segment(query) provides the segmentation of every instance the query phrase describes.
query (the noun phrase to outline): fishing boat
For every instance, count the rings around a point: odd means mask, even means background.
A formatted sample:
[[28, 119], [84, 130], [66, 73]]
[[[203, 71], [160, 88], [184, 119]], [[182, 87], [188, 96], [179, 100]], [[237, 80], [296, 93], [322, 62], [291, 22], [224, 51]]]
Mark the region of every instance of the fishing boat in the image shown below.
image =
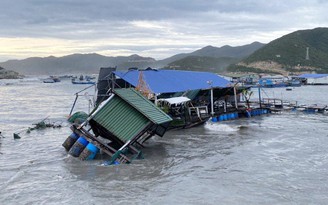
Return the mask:
[[43, 80], [43, 83], [54, 83], [62, 81], [58, 78], [59, 77], [51, 76], [48, 78]]
[[77, 81], [77, 78], [72, 78], [72, 83], [75, 84], [95, 84], [95, 81], [93, 81], [92, 82], [91, 77], [87, 76], [84, 77], [82, 74]]

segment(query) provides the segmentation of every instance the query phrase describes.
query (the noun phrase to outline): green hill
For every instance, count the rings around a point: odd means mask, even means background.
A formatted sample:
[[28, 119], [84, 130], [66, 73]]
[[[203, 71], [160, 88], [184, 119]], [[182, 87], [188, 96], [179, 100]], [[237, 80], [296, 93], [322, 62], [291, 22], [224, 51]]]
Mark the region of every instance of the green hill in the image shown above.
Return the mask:
[[[228, 70], [234, 72], [238, 71], [243, 72], [256, 72], [279, 73], [283, 74], [292, 73], [312, 72], [323, 73], [328, 73], [328, 28], [316, 28], [311, 30], [302, 30], [291, 33], [275, 40], [254, 52], [254, 53], [237, 64], [229, 67]], [[308, 59], [307, 56], [307, 49], [308, 51]]]
[[24, 77], [20, 75], [18, 75], [20, 74], [14, 71], [8, 70], [7, 70], [1, 67], [0, 68], [0, 79], [16, 79]]
[[264, 44], [257, 42], [253, 42], [253, 43], [241, 46], [232, 47], [227, 45], [221, 47], [207, 46], [188, 54], [182, 54], [176, 55], [164, 60], [166, 64], [165, 68], [172, 69], [192, 70], [197, 71], [204, 71], [221, 73], [226, 71], [226, 68], [230, 65], [239, 62], [243, 58], [250, 55], [255, 51], [264, 46]]
[[217, 57], [197, 56], [189, 56], [182, 59], [173, 62], [169, 64], [166, 68], [171, 69], [187, 70], [196, 71], [204, 71], [220, 73], [224, 71], [226, 67], [233, 63], [237, 63], [240, 59], [229, 57]]

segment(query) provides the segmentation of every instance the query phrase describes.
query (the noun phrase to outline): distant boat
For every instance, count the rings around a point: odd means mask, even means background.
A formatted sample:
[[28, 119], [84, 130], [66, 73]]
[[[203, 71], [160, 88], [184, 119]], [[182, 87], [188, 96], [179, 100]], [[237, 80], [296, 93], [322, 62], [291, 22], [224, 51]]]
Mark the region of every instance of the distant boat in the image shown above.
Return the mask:
[[43, 80], [43, 83], [54, 83], [56, 82], [52, 79], [50, 78], [46, 78], [48, 79]]
[[60, 79], [59, 78], [54, 76], [50, 76], [49, 78], [43, 80], [43, 83], [53, 83], [60, 82]]
[[285, 87], [289, 86], [292, 87], [298, 87], [302, 85], [301, 81], [300, 81], [296, 79], [286, 80], [285, 77], [281, 76], [283, 77], [277, 76], [273, 76], [272, 78], [268, 77], [260, 78], [258, 82], [260, 86], [261, 87], [268, 88]]
[[95, 84], [95, 81], [91, 81], [91, 78], [89, 76], [83, 77], [83, 75], [82, 75], [78, 78], [80, 79], [74, 78], [72, 78], [72, 83], [75, 84]]
[[301, 81], [296, 79], [291, 79], [293, 80], [290, 80], [286, 83], [288, 83], [288, 86], [296, 87], [300, 87], [302, 85]]

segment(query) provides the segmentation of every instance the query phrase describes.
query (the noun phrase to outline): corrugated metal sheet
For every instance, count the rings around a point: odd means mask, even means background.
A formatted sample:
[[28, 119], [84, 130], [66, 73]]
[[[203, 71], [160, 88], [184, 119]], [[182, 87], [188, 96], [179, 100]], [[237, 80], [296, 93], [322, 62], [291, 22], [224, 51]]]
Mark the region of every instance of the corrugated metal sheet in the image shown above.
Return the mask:
[[112, 98], [102, 107], [95, 113], [92, 119], [102, 126], [122, 141], [125, 142], [129, 141], [143, 130], [150, 124], [148, 123], [160, 124], [172, 121], [172, 119], [147, 99], [145, 98], [138, 92], [133, 89], [116, 89], [114, 97]]
[[117, 137], [124, 142], [130, 140], [140, 132], [147, 126], [150, 121], [141, 113], [119, 97], [115, 95], [111, 100], [98, 111], [92, 119], [94, 120]]
[[[212, 87], [219, 88], [223, 88], [230, 87], [231, 82], [213, 73], [205, 72], [186, 71], [176, 70], [144, 70], [143, 73], [144, 80], [147, 84], [152, 92], [157, 93], [166, 93], [183, 92], [189, 90], [205, 89], [209, 89]], [[142, 71], [131, 70], [133, 71], [123, 72], [118, 71], [114, 72], [116, 76], [118, 76], [135, 87], [138, 85], [139, 73]]]
[[129, 88], [131, 89], [116, 89], [114, 92], [132, 106], [140, 112], [151, 121], [156, 124], [161, 124], [172, 121], [172, 118], [165, 113], [154, 104], [150, 101], [142, 96], [139, 92], [134, 90], [135, 89]]

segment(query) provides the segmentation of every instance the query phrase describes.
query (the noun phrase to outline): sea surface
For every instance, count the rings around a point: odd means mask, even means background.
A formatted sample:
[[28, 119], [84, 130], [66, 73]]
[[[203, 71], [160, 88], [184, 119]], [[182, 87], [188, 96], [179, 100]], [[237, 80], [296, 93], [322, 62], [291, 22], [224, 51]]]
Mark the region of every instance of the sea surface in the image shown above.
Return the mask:
[[[328, 198], [328, 114], [308, 114], [300, 112], [285, 112], [226, 122], [208, 123], [194, 128], [167, 132], [163, 138], [155, 137], [148, 141], [144, 150], [145, 159], [133, 161], [130, 165], [103, 166], [101, 157], [91, 161], [82, 161], [67, 154], [61, 145], [71, 132], [66, 120], [75, 98], [75, 94], [89, 85], [72, 85], [69, 80], [51, 84], [42, 83], [41, 77], [29, 77], [21, 80], [0, 80], [0, 130], [3, 134], [0, 138], [0, 204], [155, 204], [193, 204], [197, 205], [218, 204], [327, 204]], [[274, 97], [286, 100], [297, 100], [299, 104], [328, 104], [328, 86], [305, 86], [293, 88], [292, 92], [282, 88], [266, 89], [262, 91], [262, 97]], [[90, 88], [80, 93], [75, 111], [82, 110], [87, 111], [95, 88]], [[29, 134], [25, 131], [43, 119], [62, 126], [61, 128], [48, 128], [41, 130], [32, 130]], [[14, 139], [13, 133], [18, 133], [21, 139]], [[258, 96], [255, 88], [253, 97]]]

